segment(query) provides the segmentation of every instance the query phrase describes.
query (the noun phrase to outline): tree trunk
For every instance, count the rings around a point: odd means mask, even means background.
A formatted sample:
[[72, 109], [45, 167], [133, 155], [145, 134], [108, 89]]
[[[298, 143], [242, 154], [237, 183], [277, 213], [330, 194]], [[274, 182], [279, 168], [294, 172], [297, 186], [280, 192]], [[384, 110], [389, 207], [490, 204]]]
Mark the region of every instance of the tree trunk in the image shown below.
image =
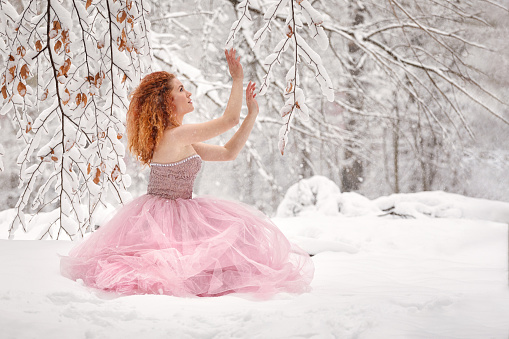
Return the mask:
[[399, 147], [400, 125], [400, 119], [397, 93], [395, 90], [394, 95], [395, 100], [394, 109], [396, 117], [393, 124], [393, 132], [392, 130], [393, 137], [392, 141], [393, 147], [393, 155], [394, 177], [394, 193], [400, 193], [399, 176]]
[[[361, 184], [364, 170], [363, 162], [352, 150], [358, 146], [349, 143], [344, 152], [344, 158], [345, 162], [341, 171], [342, 191], [354, 191], [359, 189]], [[359, 61], [364, 53], [355, 43], [350, 41], [348, 44], [348, 68], [352, 78], [359, 77], [362, 71], [362, 66], [359, 65]], [[363, 97], [354, 84], [353, 80], [350, 80], [347, 85], [347, 101], [350, 106], [359, 111], [362, 111], [363, 105]], [[353, 19], [352, 26], [356, 26], [364, 23], [365, 9], [356, 3], [350, 3], [349, 7]], [[354, 135], [357, 135], [360, 129], [359, 122], [355, 115], [351, 113], [346, 117], [345, 128]]]

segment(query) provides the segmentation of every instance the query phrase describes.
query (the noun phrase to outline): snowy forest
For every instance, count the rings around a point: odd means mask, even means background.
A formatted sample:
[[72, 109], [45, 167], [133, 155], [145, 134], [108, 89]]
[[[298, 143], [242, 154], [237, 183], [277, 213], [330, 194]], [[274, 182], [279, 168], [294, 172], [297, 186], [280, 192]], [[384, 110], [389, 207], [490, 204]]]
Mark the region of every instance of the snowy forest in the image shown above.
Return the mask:
[[[509, 314], [509, 0], [0, 0], [0, 258], [0, 325], [2, 338], [275, 338], [353, 338], [509, 338]], [[247, 143], [234, 161], [198, 163], [198, 154], [172, 164], [158, 164], [168, 168], [191, 159], [198, 171], [191, 199], [156, 198], [165, 206], [137, 203], [146, 196], [150, 172], [127, 151], [126, 116], [132, 92], [146, 74], [162, 70], [174, 73], [191, 95], [194, 111], [185, 116], [184, 123], [204, 122], [220, 116], [226, 109], [232, 84], [224, 49], [234, 48], [241, 57], [245, 89], [250, 81], [256, 82], [259, 115]], [[157, 267], [165, 285], [174, 272], [193, 271], [193, 275], [176, 281], [177, 290], [202, 274], [233, 272], [230, 260], [226, 267], [215, 265], [230, 252], [244, 256], [246, 247], [266, 257], [289, 259], [289, 252], [271, 252], [284, 247], [308, 260], [309, 290], [298, 294], [283, 290], [263, 300], [251, 293], [177, 295], [172, 290], [125, 295], [120, 291], [88, 284], [85, 277], [65, 276], [62, 263], [75, 250], [92, 239], [108, 240], [111, 246], [97, 246], [100, 251], [113, 254], [97, 261], [86, 272], [101, 273], [109, 282], [123, 276], [137, 286]], [[177, 233], [201, 234], [207, 223], [216, 224], [223, 217], [229, 241], [215, 232], [182, 251], [176, 245], [157, 247]], [[248, 229], [244, 218], [230, 218], [244, 207], [259, 215]], [[224, 146], [239, 126], [208, 142]], [[170, 212], [164, 208], [181, 202], [198, 207]], [[253, 122], [252, 111], [243, 106], [239, 121]], [[153, 258], [131, 266], [121, 264], [124, 259]], [[123, 250], [118, 230], [133, 238]], [[217, 255], [201, 255], [197, 248], [225, 251]], [[205, 217], [202, 199], [216, 211]], [[260, 240], [271, 233], [275, 240], [262, 247]], [[214, 284], [221, 287], [225, 281], [215, 277]], [[248, 287], [260, 288], [260, 284], [248, 281]]]
[[[161, 69], [175, 73], [192, 93], [197, 108], [188, 121], [202, 121], [220, 115], [226, 106], [230, 79], [227, 72], [223, 49], [234, 47], [242, 57], [247, 81], [257, 81], [261, 114], [244, 150], [233, 163], [206, 163], [195, 184], [195, 192], [244, 201], [273, 216], [287, 189], [298, 181], [319, 174], [333, 181], [344, 192], [356, 192], [370, 199], [394, 193], [440, 191], [509, 202], [509, 150], [506, 139], [509, 134], [509, 31], [509, 0], [454, 1], [446, 0], [320, 1], [211, 0], [207, 1], [95, 0], [0, 0], [0, 126], [0, 181], [3, 188], [0, 209], [15, 209], [8, 232], [29, 228], [31, 216], [48, 212], [43, 239], [75, 238], [94, 228], [96, 211], [108, 204], [119, 204], [145, 192], [149, 172], [126, 152], [125, 116], [129, 102], [128, 95], [145, 74]], [[228, 135], [210, 142], [223, 144]]]

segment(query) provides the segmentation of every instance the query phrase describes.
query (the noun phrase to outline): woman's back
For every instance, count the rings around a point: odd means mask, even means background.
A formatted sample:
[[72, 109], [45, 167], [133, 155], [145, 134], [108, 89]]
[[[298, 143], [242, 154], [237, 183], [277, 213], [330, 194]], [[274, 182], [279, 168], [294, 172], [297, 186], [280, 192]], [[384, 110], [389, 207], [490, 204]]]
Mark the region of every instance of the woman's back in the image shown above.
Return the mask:
[[177, 162], [160, 164], [162, 163], [151, 163], [151, 169], [147, 193], [170, 199], [178, 199], [176, 198], [188, 199], [192, 198], [192, 193], [194, 181], [201, 167], [201, 159], [198, 154], [194, 154]]

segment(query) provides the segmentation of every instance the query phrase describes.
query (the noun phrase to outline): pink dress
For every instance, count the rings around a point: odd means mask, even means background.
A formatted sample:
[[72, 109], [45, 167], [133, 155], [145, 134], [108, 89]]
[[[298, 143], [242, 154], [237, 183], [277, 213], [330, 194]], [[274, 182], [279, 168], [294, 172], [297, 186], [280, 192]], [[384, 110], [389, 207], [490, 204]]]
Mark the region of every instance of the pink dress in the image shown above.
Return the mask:
[[163, 294], [177, 296], [218, 296], [234, 292], [249, 292], [266, 296], [279, 292], [301, 293], [307, 291], [314, 274], [314, 266], [309, 255], [295, 245], [291, 244], [267, 216], [246, 204], [209, 197], [192, 198], [193, 183], [201, 166], [201, 158], [196, 154], [181, 161], [170, 164], [152, 164], [147, 194], [141, 196], [122, 207], [112, 219], [71, 250], [68, 256], [61, 257], [61, 273], [72, 280], [82, 279], [86, 285], [123, 294]]

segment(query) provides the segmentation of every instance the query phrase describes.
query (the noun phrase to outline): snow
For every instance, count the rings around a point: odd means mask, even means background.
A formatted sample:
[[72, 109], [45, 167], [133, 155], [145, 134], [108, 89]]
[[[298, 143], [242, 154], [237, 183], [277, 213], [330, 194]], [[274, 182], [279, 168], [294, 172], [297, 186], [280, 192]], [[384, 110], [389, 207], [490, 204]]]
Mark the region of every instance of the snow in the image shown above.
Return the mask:
[[277, 212], [277, 217], [286, 217], [304, 214], [309, 211], [317, 211], [323, 214], [330, 215], [336, 215], [339, 213], [337, 199], [340, 193], [339, 187], [331, 180], [323, 176], [314, 176], [310, 178], [301, 180], [297, 183], [291, 186], [287, 191], [283, 200], [278, 207]]
[[[52, 338], [56, 336], [71, 338], [231, 338], [507, 338], [509, 334], [508, 224], [487, 219], [503, 219], [509, 210], [507, 203], [478, 199], [438, 192], [393, 195], [372, 200], [354, 193], [341, 193], [321, 180], [314, 178], [314, 187], [320, 187], [324, 197], [341, 201], [342, 211], [329, 216], [315, 208], [293, 217], [276, 217], [272, 219], [288, 238], [312, 254], [316, 270], [311, 292], [300, 295], [281, 293], [267, 300], [254, 300], [248, 295], [229, 295], [216, 298], [179, 298], [168, 296], [144, 295], [124, 297], [92, 289], [63, 277], [59, 273], [59, 255], [65, 255], [74, 244], [69, 241], [0, 240], [1, 271], [0, 290], [0, 323], [3, 338]], [[385, 213], [382, 209], [402, 205], [412, 217], [403, 218]], [[415, 206], [425, 206], [436, 209], [447, 205], [457, 213], [420, 213]], [[12, 210], [0, 212], [1, 221], [13, 216]], [[5, 238], [8, 221], [0, 225], [0, 237]]]
[[437, 191], [435, 192], [423, 192], [408, 194], [396, 194], [375, 199], [375, 202], [379, 208], [384, 209], [394, 206], [394, 211], [405, 214], [410, 214], [416, 217], [422, 217], [423, 214], [439, 217], [454, 217], [474, 219], [488, 220], [496, 222], [509, 223], [509, 203], [505, 202], [466, 197], [461, 195]]
[[301, 180], [288, 189], [283, 200], [280, 204], [277, 211], [277, 217], [302, 216], [310, 213], [319, 212], [326, 215], [341, 215], [349, 217], [368, 215], [381, 216], [387, 214], [396, 215], [407, 218], [426, 218], [430, 217], [445, 218], [463, 218], [484, 220], [509, 224], [509, 203], [484, 199], [473, 198], [441, 191], [394, 194], [371, 200], [355, 192], [347, 192], [341, 193], [339, 188], [334, 182], [323, 176], [313, 176], [313, 177]]

